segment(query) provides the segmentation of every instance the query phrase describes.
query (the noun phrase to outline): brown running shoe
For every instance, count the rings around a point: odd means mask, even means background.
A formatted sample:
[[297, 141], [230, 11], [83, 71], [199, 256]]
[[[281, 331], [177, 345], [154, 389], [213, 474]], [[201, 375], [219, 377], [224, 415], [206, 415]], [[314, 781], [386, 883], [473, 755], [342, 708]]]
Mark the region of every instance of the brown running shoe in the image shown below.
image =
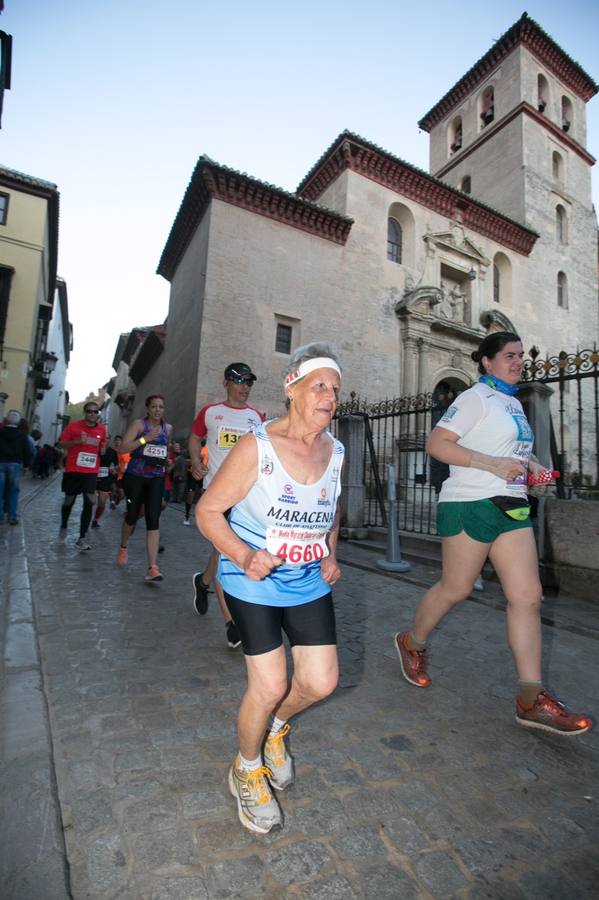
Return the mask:
[[527, 728], [538, 729], [561, 735], [575, 735], [585, 733], [593, 727], [593, 722], [589, 716], [570, 713], [562, 702], [547, 691], [541, 691], [531, 705], [525, 705], [519, 696], [516, 700], [516, 719], [517, 723]]
[[402, 672], [406, 680], [410, 683], [421, 688], [425, 688], [430, 686], [431, 680], [426, 670], [427, 659], [427, 655], [425, 651], [416, 651], [409, 649], [407, 643], [409, 632], [405, 631], [395, 635], [394, 641], [400, 660]]

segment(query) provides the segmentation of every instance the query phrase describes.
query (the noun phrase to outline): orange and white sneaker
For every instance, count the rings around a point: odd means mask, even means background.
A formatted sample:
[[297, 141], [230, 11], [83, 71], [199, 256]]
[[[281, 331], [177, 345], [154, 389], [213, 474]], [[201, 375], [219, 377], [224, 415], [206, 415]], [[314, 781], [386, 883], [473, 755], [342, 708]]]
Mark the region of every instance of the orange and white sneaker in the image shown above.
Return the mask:
[[160, 571], [158, 565], [153, 565], [149, 567], [144, 580], [147, 582], [157, 582], [163, 580], [163, 576]]
[[228, 785], [230, 792], [237, 802], [239, 820], [244, 827], [251, 831], [261, 834], [267, 834], [274, 827], [282, 825], [282, 814], [279, 806], [272, 792], [267, 777], [271, 773], [264, 765], [255, 770], [247, 771], [239, 767], [239, 756], [229, 770]]
[[128, 548], [119, 546], [117, 557], [117, 564], [123, 566], [128, 563]]
[[269, 780], [271, 786], [278, 790], [282, 791], [294, 782], [294, 767], [293, 760], [287, 750], [284, 739], [291, 729], [287, 722], [276, 735], [268, 734], [265, 741], [263, 751], [264, 762], [270, 771]]
[[407, 642], [410, 633], [406, 631], [395, 635], [394, 641], [400, 660], [402, 672], [406, 680], [410, 683], [421, 688], [425, 688], [430, 686], [431, 680], [426, 670], [427, 662], [427, 656], [425, 651], [416, 651], [409, 648]]
[[526, 705], [519, 696], [516, 700], [516, 720], [518, 724], [528, 728], [542, 730], [561, 735], [577, 735], [589, 731], [593, 726], [592, 720], [588, 715], [574, 714], [569, 712], [563, 703], [547, 691], [543, 689], [532, 704]]

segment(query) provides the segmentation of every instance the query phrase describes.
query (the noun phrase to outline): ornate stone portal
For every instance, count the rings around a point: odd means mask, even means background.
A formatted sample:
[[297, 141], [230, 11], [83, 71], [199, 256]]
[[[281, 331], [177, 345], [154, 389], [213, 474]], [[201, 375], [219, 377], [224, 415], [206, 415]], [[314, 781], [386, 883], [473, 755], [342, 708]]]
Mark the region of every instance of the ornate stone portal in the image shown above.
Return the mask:
[[476, 367], [469, 357], [488, 331], [515, 330], [509, 319], [497, 310], [481, 310], [480, 284], [485, 278], [491, 263], [468, 236], [459, 222], [452, 222], [448, 231], [426, 234], [423, 239], [426, 248], [423, 272], [417, 285], [407, 279], [405, 290], [394, 307], [400, 326], [401, 396], [410, 396], [434, 391], [440, 381], [449, 379], [467, 387], [476, 379]]

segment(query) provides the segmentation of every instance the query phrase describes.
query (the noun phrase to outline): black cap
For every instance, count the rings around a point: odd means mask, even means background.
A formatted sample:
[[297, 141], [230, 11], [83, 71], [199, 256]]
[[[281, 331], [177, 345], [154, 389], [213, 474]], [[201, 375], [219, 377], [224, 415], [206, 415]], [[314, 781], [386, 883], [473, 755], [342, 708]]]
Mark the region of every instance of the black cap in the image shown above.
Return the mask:
[[250, 366], [241, 362], [229, 364], [225, 370], [224, 375], [225, 380], [230, 380], [234, 377], [249, 378], [256, 382], [257, 378], [252, 372]]

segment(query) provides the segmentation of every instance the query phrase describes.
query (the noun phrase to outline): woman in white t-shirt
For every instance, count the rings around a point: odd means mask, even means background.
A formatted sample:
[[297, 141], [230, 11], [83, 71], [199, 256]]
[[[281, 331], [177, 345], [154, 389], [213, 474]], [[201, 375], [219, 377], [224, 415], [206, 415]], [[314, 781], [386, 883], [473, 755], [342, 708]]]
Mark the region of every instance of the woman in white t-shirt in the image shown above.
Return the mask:
[[[249, 681], [240, 709], [238, 723], [240, 751], [228, 775], [229, 790], [237, 802], [240, 822], [249, 830], [263, 834], [282, 823], [282, 815], [271, 788], [281, 791], [294, 781], [293, 763], [283, 740], [289, 730], [288, 719], [330, 694], [337, 686], [338, 674], [335, 622], [331, 589], [341, 575], [335, 554], [339, 520], [338, 505], [344, 448], [329, 432], [340, 389], [341, 367], [329, 344], [315, 343], [299, 348], [289, 362], [284, 381], [288, 412], [280, 418], [259, 425], [239, 438], [216, 473], [196, 509], [198, 527], [220, 553], [218, 580], [241, 637]], [[288, 636], [295, 671], [289, 685], [282, 633]]]
[[568, 735], [583, 733], [593, 727], [589, 717], [570, 713], [559, 700], [544, 689], [541, 679], [541, 624], [540, 611], [542, 590], [539, 578], [537, 553], [527, 496], [528, 474], [544, 470], [532, 456], [533, 434], [516, 394], [523, 369], [523, 352], [521, 339], [511, 331], [488, 334], [472, 357], [479, 365], [480, 381], [460, 395], [439, 421], [427, 441], [427, 453], [450, 467], [450, 473], [440, 492], [436, 523], [442, 539], [443, 565], [441, 580], [426, 593], [418, 607], [412, 630], [399, 633], [394, 636], [404, 678], [417, 687], [428, 688], [432, 682], [427, 672], [426, 641], [436, 626], [454, 606], [468, 597], [487, 557], [491, 560], [507, 599], [507, 633], [519, 680], [519, 690], [516, 702], [516, 721], [523, 726]]

